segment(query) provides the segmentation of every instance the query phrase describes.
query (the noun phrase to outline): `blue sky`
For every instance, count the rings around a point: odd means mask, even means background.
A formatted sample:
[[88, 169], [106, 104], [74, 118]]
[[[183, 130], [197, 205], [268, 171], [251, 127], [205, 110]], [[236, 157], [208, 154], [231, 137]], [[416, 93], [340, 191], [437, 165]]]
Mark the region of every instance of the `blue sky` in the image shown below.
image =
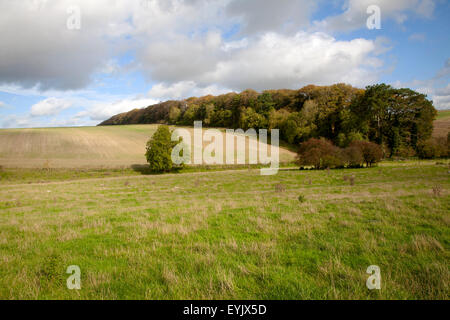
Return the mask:
[[[58, 0], [0, 0], [0, 38], [2, 45], [0, 52], [0, 128], [95, 125], [115, 114], [170, 99], [180, 99], [196, 96], [254, 89], [298, 88], [310, 84], [324, 85], [343, 82], [359, 87], [382, 82], [398, 87], [410, 87], [429, 95], [438, 109], [450, 109], [450, 0], [337, 0], [333, 1], [289, 0], [270, 1], [252, 0], [216, 0], [212, 1], [190, 0], [80, 1]], [[368, 29], [366, 23], [369, 16], [367, 8], [375, 4], [381, 11], [381, 29]]]

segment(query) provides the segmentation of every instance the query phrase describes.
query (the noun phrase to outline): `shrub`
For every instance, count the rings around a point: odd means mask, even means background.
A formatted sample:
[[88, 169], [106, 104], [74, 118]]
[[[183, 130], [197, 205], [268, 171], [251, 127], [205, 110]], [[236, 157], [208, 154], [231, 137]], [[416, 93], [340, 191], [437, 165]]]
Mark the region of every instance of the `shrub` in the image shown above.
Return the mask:
[[374, 164], [380, 162], [383, 157], [383, 153], [382, 149], [379, 145], [372, 142], [364, 141], [355, 141], [350, 144], [350, 148], [355, 148], [359, 149], [362, 155], [364, 163], [369, 167], [370, 167]]
[[444, 137], [437, 137], [439, 138], [435, 138], [436, 143], [437, 143], [440, 156], [441, 157], [446, 157], [450, 156], [450, 145], [448, 141], [448, 137], [447, 139]]
[[298, 164], [301, 165], [312, 166], [316, 169], [334, 168], [343, 166], [344, 164], [341, 153], [339, 148], [335, 147], [329, 140], [323, 139], [318, 139], [312, 138], [307, 141], [301, 144], [298, 152], [297, 159]]
[[156, 172], [166, 172], [171, 171], [173, 167], [173, 163], [171, 157], [172, 150], [177, 142], [171, 141], [171, 132], [167, 126], [160, 125], [152, 137], [147, 143], [146, 159], [149, 164], [151, 171]]
[[361, 167], [364, 162], [363, 154], [362, 153], [361, 149], [354, 145], [344, 148], [345, 160], [348, 167], [356, 168]]
[[444, 138], [439, 139], [430, 139], [423, 141], [419, 141], [417, 145], [417, 155], [422, 159], [431, 159], [448, 156], [448, 148], [447, 143]]
[[335, 146], [329, 141], [325, 139], [319, 139], [311, 138], [311, 139], [301, 144], [297, 157], [297, 163], [301, 166], [312, 166], [316, 169], [351, 167], [362, 167], [364, 163], [369, 167], [378, 162], [383, 158], [383, 152], [381, 147], [374, 143], [366, 141], [353, 141], [347, 148], [343, 149]]
[[298, 200], [300, 203], [304, 203], [306, 200], [305, 196], [304, 195], [300, 195], [298, 196]]

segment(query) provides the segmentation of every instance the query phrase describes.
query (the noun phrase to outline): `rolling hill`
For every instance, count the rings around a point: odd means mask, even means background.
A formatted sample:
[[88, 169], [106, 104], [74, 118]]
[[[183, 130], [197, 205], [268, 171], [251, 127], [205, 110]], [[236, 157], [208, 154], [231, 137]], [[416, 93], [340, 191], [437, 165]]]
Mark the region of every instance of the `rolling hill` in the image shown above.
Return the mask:
[[[158, 125], [128, 125], [122, 126], [77, 127], [65, 128], [4, 129], [0, 130], [0, 166], [12, 168], [117, 168], [129, 167], [133, 165], [141, 165], [146, 163], [145, 154], [146, 143], [155, 131]], [[294, 153], [280, 147], [280, 161], [285, 162], [292, 161], [295, 157]]]
[[[123, 125], [88, 127], [54, 128], [10, 129], [0, 129], [0, 166], [14, 168], [122, 168], [146, 163], [144, 155], [146, 143], [156, 129], [158, 125], [143, 124], [139, 125]], [[439, 111], [434, 126], [434, 137], [446, 137], [450, 129], [450, 110]], [[280, 148], [280, 162], [287, 162], [292, 161], [296, 154], [284, 148]]]
[[433, 136], [436, 137], [445, 137], [445, 139], [450, 131], [450, 110], [440, 110], [434, 123], [434, 127]]

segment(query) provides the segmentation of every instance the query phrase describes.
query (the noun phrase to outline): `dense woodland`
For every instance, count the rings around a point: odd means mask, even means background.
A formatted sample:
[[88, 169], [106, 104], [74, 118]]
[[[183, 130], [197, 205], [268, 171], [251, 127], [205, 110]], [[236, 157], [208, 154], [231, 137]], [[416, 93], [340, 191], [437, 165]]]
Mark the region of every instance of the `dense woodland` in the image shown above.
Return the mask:
[[[298, 90], [269, 90], [259, 93], [253, 90], [246, 90], [240, 93], [230, 93], [218, 96], [193, 97], [182, 101], [167, 101], [142, 109], [138, 109], [115, 116], [99, 125], [147, 124], [159, 123], [190, 126], [196, 120], [202, 120], [205, 127], [241, 128], [245, 130], [249, 128], [280, 129], [280, 138], [291, 144], [298, 145], [312, 138], [325, 138], [338, 147], [345, 148], [355, 141], [371, 141], [381, 146], [385, 157], [400, 156], [412, 156], [423, 153], [425, 148], [439, 148], [431, 140], [434, 120], [437, 112], [427, 96], [406, 88], [396, 89], [386, 84], [379, 84], [360, 89], [344, 84], [337, 84], [330, 86], [320, 86], [310, 85]], [[447, 155], [447, 141], [445, 141], [444, 151], [440, 150], [439, 155]]]

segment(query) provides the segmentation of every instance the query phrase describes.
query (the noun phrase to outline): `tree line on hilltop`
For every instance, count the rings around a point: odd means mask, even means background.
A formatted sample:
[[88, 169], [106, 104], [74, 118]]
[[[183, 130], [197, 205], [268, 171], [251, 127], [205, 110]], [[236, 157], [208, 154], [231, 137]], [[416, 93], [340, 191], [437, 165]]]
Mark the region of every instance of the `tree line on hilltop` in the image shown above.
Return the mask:
[[163, 102], [144, 109], [138, 109], [114, 116], [99, 125], [150, 124], [154, 123], [191, 126], [194, 121], [202, 121], [205, 127], [241, 128], [245, 130], [250, 128], [259, 129], [280, 129], [280, 138], [290, 144], [299, 145], [311, 139], [322, 139], [330, 142], [339, 148], [349, 148], [354, 141], [367, 141], [380, 145], [384, 157], [391, 157], [395, 156], [406, 157], [417, 155], [426, 158], [448, 156], [448, 141], [432, 140], [433, 122], [437, 113], [432, 103], [425, 95], [407, 88], [397, 89], [385, 84], [378, 84], [361, 89], [345, 84], [337, 84], [329, 86], [320, 86], [310, 85], [298, 90], [267, 90], [260, 93], [250, 89], [237, 93], [232, 93], [216, 96], [193, 97], [185, 100]]

